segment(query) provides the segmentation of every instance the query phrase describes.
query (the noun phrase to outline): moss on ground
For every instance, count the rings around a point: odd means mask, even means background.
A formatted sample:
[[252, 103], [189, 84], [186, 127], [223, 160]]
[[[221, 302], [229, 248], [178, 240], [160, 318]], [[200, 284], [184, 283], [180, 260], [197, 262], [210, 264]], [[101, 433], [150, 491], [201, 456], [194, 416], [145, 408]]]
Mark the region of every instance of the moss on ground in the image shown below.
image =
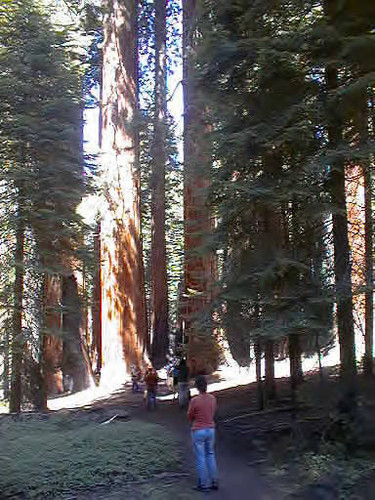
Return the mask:
[[67, 492], [83, 488], [141, 480], [166, 471], [176, 471], [178, 467], [178, 455], [172, 436], [158, 425], [132, 421], [126, 422], [112, 422], [106, 426], [90, 421], [73, 419], [68, 415], [52, 417], [44, 421], [15, 422], [5, 418], [0, 425], [0, 440], [2, 444], [2, 454], [0, 458], [0, 490], [2, 498], [19, 495], [28, 498], [57, 498]]

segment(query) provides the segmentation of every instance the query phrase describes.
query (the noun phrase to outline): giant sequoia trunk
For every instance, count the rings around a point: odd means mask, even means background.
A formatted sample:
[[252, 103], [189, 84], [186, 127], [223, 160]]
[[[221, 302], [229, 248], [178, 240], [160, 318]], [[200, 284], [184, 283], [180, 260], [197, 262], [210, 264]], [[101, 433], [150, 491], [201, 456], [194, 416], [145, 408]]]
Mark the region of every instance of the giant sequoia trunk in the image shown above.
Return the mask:
[[202, 317], [205, 313], [209, 315], [210, 292], [212, 284], [212, 255], [205, 244], [211, 231], [211, 215], [207, 196], [210, 185], [211, 160], [206, 135], [207, 130], [205, 126], [202, 107], [194, 80], [194, 53], [195, 39], [194, 32], [196, 0], [183, 0], [183, 78], [184, 108], [184, 241], [185, 254], [184, 275], [184, 295], [183, 318], [189, 346], [189, 357], [192, 368], [202, 372], [205, 368], [205, 353], [212, 353], [212, 362], [215, 358], [211, 327], [206, 327], [204, 333], [196, 320]]
[[24, 341], [22, 327], [23, 305], [24, 260], [24, 239], [25, 229], [23, 217], [23, 206], [24, 200], [22, 194], [22, 188], [19, 188], [19, 203], [17, 217], [16, 239], [15, 260], [14, 304], [13, 315], [12, 342], [11, 349], [12, 353], [11, 374], [11, 386], [9, 408], [10, 412], [18, 412], [21, 410], [22, 396], [22, 378], [25, 342]]
[[61, 314], [60, 306], [61, 300], [61, 280], [59, 276], [46, 274], [44, 281], [44, 295], [43, 299], [44, 305], [44, 325], [45, 329], [41, 343], [42, 347], [42, 357], [41, 361], [46, 393], [51, 394], [57, 394], [63, 392], [62, 367], [62, 363]]
[[81, 335], [82, 313], [82, 305], [78, 293], [77, 282], [73, 275], [62, 277], [62, 294], [63, 318], [62, 322], [63, 336], [62, 367], [64, 378], [67, 374], [71, 379], [73, 383], [73, 391], [79, 391], [89, 387], [90, 383], [91, 370], [86, 350]]
[[153, 144], [152, 145], [152, 225], [151, 262], [152, 278], [151, 301], [152, 315], [151, 319], [152, 339], [152, 358], [154, 366], [159, 368], [164, 364], [168, 343], [168, 298], [165, 231], [165, 175], [166, 153], [166, 4], [167, 0], [155, 0], [155, 86], [154, 101], [155, 107]]
[[136, 0], [105, 0], [102, 89], [102, 148], [103, 180], [106, 203], [102, 213], [101, 241], [102, 259], [101, 275], [102, 287], [102, 361], [101, 382], [113, 385], [121, 384], [125, 379], [130, 363], [140, 363], [143, 358], [147, 335], [140, 225], [139, 175], [136, 125], [137, 115], [137, 61], [136, 26], [137, 4]]

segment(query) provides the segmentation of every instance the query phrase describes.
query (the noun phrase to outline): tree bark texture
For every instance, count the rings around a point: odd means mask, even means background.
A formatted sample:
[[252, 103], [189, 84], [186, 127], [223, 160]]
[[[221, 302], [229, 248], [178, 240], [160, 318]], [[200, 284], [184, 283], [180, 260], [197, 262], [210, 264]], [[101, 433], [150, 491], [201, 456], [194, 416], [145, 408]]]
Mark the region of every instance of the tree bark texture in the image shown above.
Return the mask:
[[[213, 261], [211, 253], [207, 246], [207, 241], [212, 229], [211, 214], [207, 196], [210, 185], [211, 160], [207, 138], [207, 127], [204, 123], [204, 112], [194, 80], [194, 55], [195, 37], [194, 33], [196, 0], [183, 0], [183, 84], [184, 106], [184, 242], [185, 252], [184, 275], [183, 319], [188, 338], [188, 344], [195, 351], [190, 353], [191, 365], [196, 366], [204, 364], [204, 360], [199, 354], [198, 344], [205, 341], [203, 335], [199, 341], [195, 335], [197, 331], [197, 318], [205, 314], [210, 315], [209, 307], [211, 291], [213, 270]], [[212, 327], [208, 327], [205, 332], [208, 344], [212, 343]], [[207, 324], [211, 323], [208, 317]]]
[[152, 232], [151, 253], [151, 270], [152, 274], [151, 303], [152, 314], [151, 319], [152, 341], [152, 360], [155, 367], [159, 368], [164, 365], [168, 344], [169, 327], [168, 322], [168, 292], [166, 254], [165, 223], [165, 176], [166, 154], [166, 112], [167, 108], [166, 101], [166, 14], [167, 0], [155, 0], [155, 20], [154, 24], [155, 40], [155, 82], [154, 103], [155, 107], [154, 124], [154, 131], [152, 147], [152, 202], [151, 206], [152, 214], [151, 228]]
[[24, 245], [25, 229], [23, 217], [23, 201], [22, 188], [19, 188], [19, 202], [17, 218], [16, 237], [15, 262], [14, 302], [13, 316], [12, 341], [11, 386], [9, 408], [10, 412], [18, 412], [21, 410], [22, 398], [22, 379], [25, 342], [24, 342], [22, 326], [23, 306], [24, 261]]
[[103, 55], [102, 140], [103, 183], [106, 201], [102, 214], [101, 243], [102, 257], [101, 277], [102, 289], [102, 363], [101, 382], [113, 386], [124, 382], [130, 364], [135, 363], [140, 364], [143, 359], [147, 336], [147, 330], [141, 240], [140, 235], [140, 211], [137, 131], [137, 46], [136, 26], [137, 2], [133, 0], [109, 0], [105, 2]]
[[62, 321], [63, 335], [62, 370], [64, 376], [68, 375], [72, 378], [74, 391], [79, 391], [87, 388], [90, 384], [90, 367], [88, 358], [87, 358], [81, 334], [82, 312], [82, 305], [78, 293], [77, 282], [73, 274], [62, 277], [62, 295], [63, 317]]
[[45, 331], [42, 342], [42, 360], [44, 381], [47, 394], [57, 394], [63, 392], [62, 367], [62, 341], [61, 336], [62, 322], [62, 318], [60, 305], [61, 301], [61, 278], [56, 275], [46, 275], [44, 282], [44, 315]]

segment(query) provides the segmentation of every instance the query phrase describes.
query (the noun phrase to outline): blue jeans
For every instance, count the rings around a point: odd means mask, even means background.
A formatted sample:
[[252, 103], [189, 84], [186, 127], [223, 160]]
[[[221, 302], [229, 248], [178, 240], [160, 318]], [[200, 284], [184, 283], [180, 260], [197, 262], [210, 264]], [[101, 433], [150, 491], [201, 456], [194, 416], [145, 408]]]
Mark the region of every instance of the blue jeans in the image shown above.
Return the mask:
[[156, 406], [156, 389], [148, 389], [147, 392], [147, 408], [150, 409], [153, 407], [155, 410]]
[[214, 446], [215, 444], [215, 428], [204, 428], [206, 429], [192, 430], [192, 438], [195, 454], [196, 469], [200, 486], [207, 488], [211, 486], [212, 481], [218, 481], [218, 474], [215, 456]]

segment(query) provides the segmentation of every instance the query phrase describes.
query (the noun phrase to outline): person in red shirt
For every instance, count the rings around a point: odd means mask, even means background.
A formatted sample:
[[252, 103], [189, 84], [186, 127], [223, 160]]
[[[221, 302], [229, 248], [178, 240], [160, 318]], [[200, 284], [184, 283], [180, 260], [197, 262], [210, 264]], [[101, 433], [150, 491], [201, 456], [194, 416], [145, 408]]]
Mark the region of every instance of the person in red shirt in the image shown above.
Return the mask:
[[154, 369], [150, 368], [146, 373], [144, 380], [146, 384], [147, 390], [147, 408], [149, 409], [156, 408], [156, 399], [158, 384], [158, 377], [156, 372]]
[[207, 382], [204, 376], [198, 376], [194, 384], [200, 393], [190, 401], [188, 412], [188, 419], [191, 424], [192, 432], [192, 441], [194, 446], [196, 467], [198, 478], [198, 486], [195, 488], [200, 491], [207, 491], [210, 489], [218, 489], [218, 474], [214, 449], [215, 441], [215, 426], [214, 417], [217, 406], [215, 395], [207, 394]]

